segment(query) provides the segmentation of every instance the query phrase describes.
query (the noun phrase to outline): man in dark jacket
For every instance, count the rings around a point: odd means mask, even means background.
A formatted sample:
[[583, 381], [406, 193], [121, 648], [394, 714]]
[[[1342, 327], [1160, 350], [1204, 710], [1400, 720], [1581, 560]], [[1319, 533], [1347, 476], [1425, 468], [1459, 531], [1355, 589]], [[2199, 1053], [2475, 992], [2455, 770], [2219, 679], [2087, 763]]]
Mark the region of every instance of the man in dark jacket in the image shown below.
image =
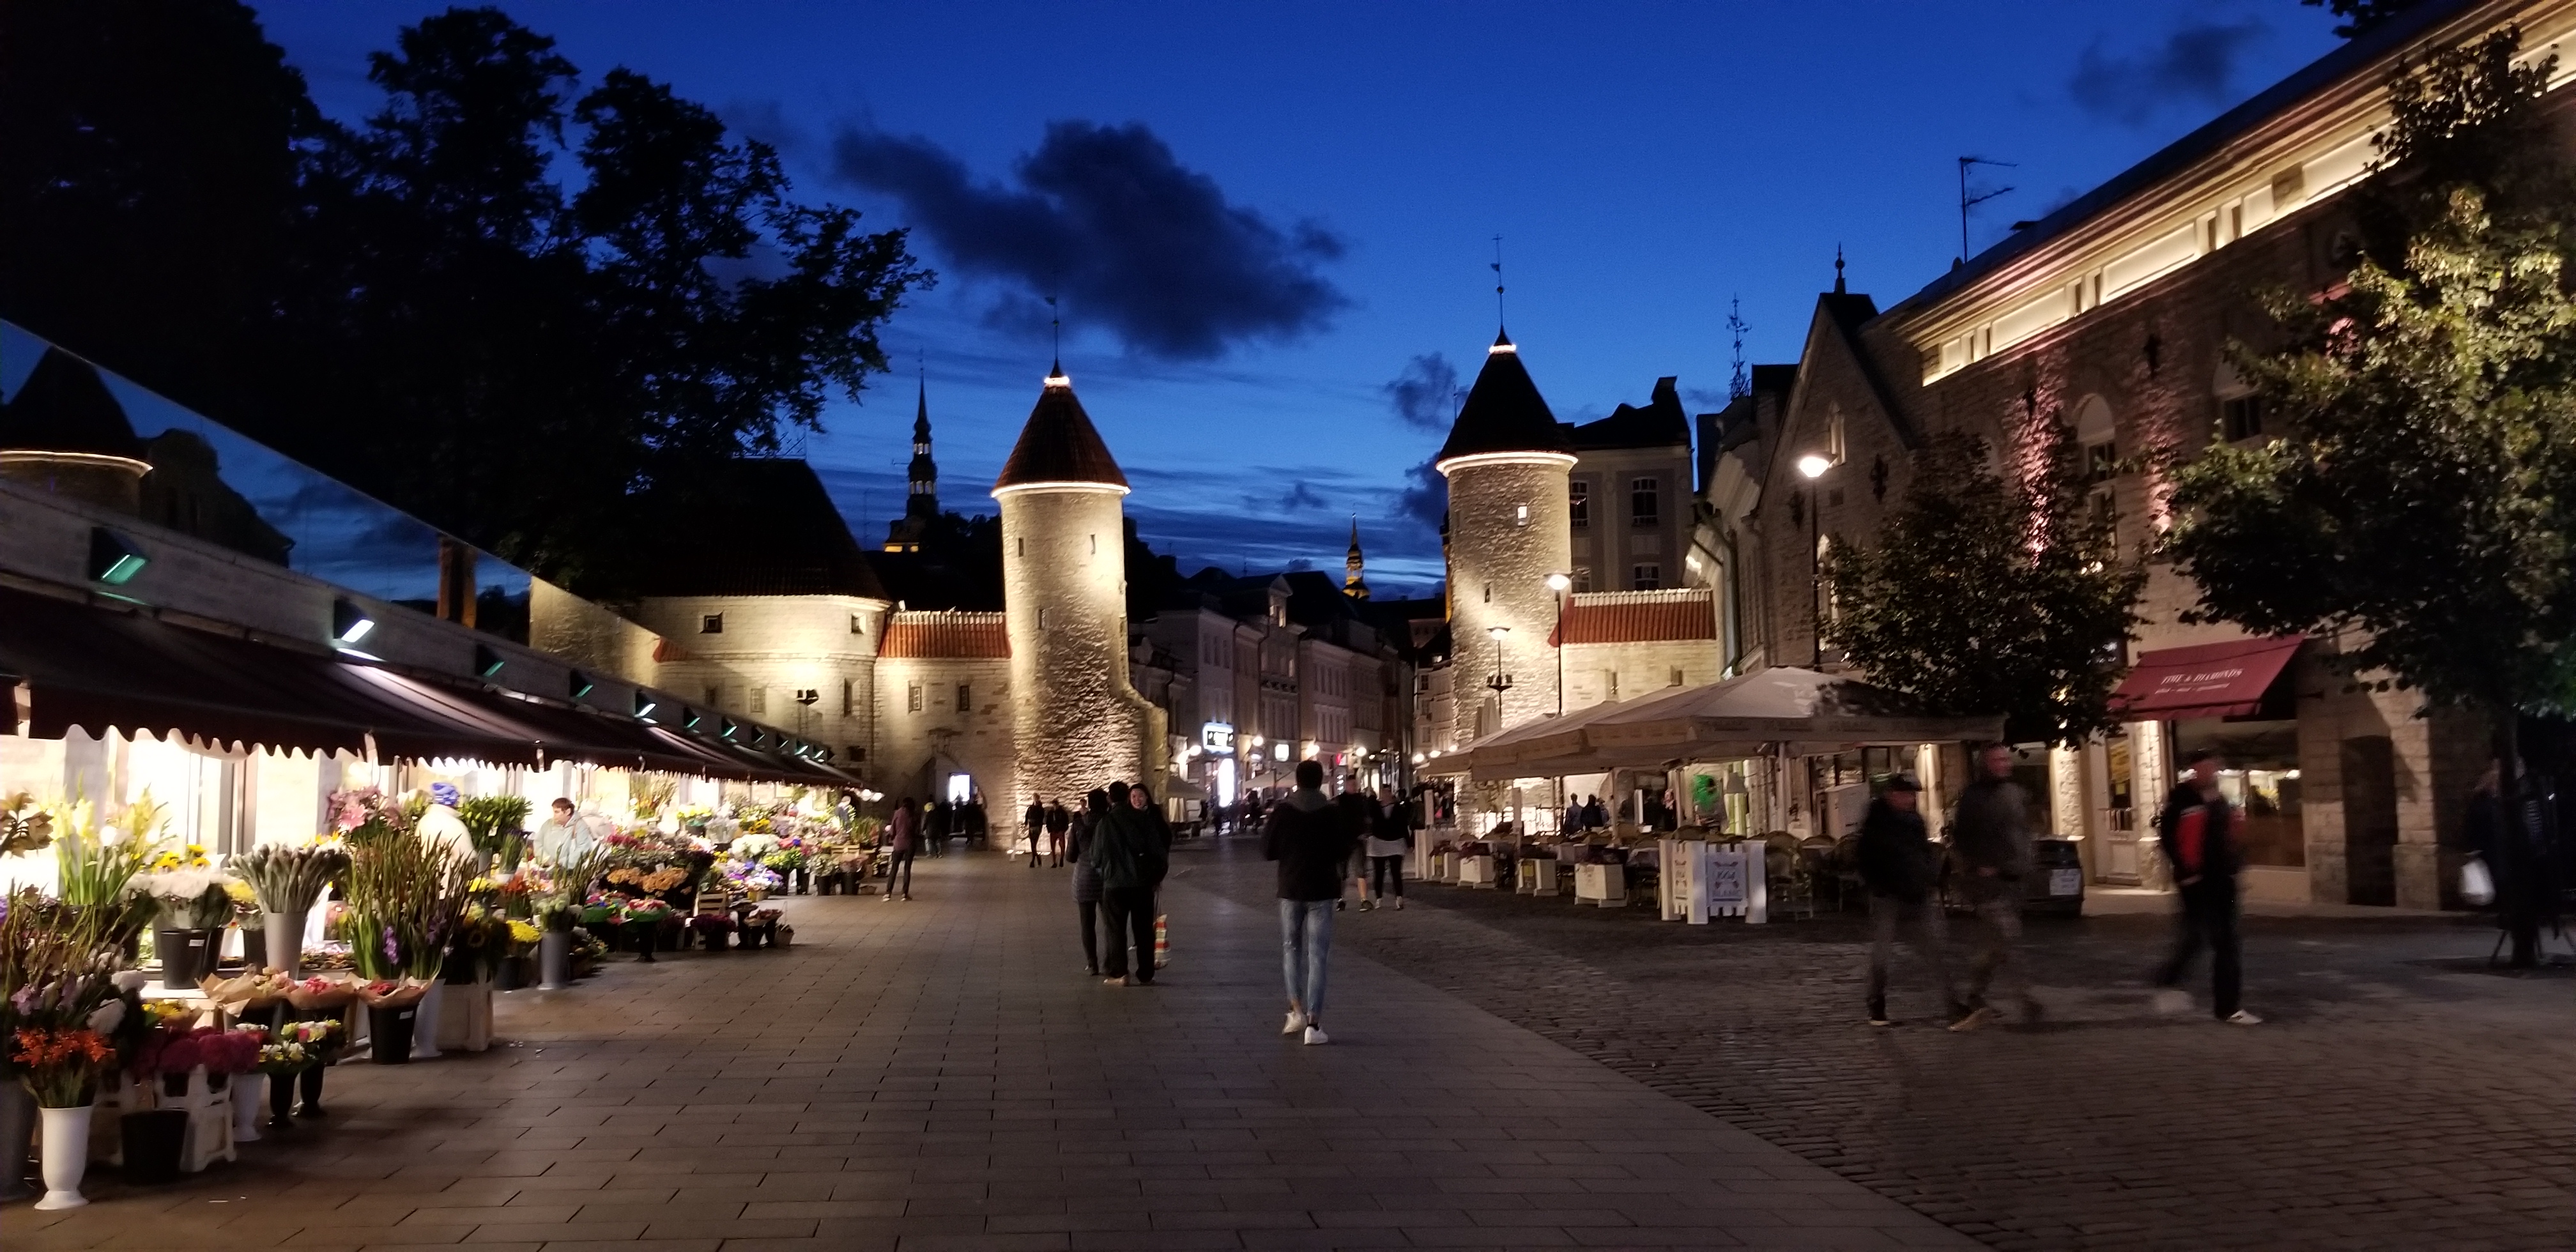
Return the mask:
[[1953, 1030], [1972, 1031], [2001, 1017], [2001, 1012], [1986, 1003], [1985, 990], [1999, 975], [2019, 1001], [2025, 1021], [2036, 1021], [2043, 1015], [2018, 958], [2023, 881], [2031, 866], [2030, 800], [2027, 791], [2011, 778], [2015, 754], [2009, 744], [1990, 744], [1978, 754], [1979, 776], [1963, 791], [1950, 832], [1952, 854], [1961, 875], [1960, 893], [1987, 929], [1986, 945], [1972, 961], [1967, 999], [1971, 1011], [1952, 1025]]
[[[1094, 812], [1085, 858], [1100, 878], [1109, 949], [1103, 972], [1105, 982], [1127, 986], [1151, 985], [1154, 977], [1153, 954], [1154, 891], [1164, 875], [1168, 849], [1145, 814], [1128, 806], [1128, 785], [1122, 781], [1109, 784], [1107, 812]], [[1132, 937], [1136, 960], [1133, 974], [1129, 972], [1128, 945]]]
[[1047, 812], [1044, 797], [1034, 798], [1022, 816], [1029, 851], [1029, 867], [1037, 869], [1043, 862], [1044, 856], [1043, 837], [1045, 832]]
[[[1350, 836], [1352, 850], [1348, 876], [1357, 886], [1363, 911], [1369, 908], [1366, 880], [1365, 842], [1376, 830], [1383, 820], [1374, 800], [1360, 785], [1356, 775], [1345, 774], [1341, 781], [1342, 792], [1334, 798], [1334, 805]], [[1336, 910], [1340, 910], [1344, 903], [1337, 897]]]
[[1858, 871], [1868, 892], [1873, 935], [1869, 969], [1868, 1010], [1870, 1025], [1887, 1028], [1895, 1023], [1886, 1009], [1885, 991], [1895, 942], [1901, 924], [1912, 924], [1918, 954], [1931, 965], [1951, 1021], [1965, 1015], [1945, 962], [1945, 917], [1931, 894], [1937, 875], [1937, 861], [1919, 805], [1920, 785], [1911, 774], [1896, 775], [1870, 805], [1860, 829], [1857, 849]]
[[2212, 950], [2214, 1011], [2219, 1020], [2238, 1025], [2260, 1025], [2261, 1018], [2240, 1008], [2241, 962], [2237, 931], [2239, 858], [2234, 843], [2234, 808], [2216, 783], [2223, 763], [2215, 753], [2204, 749], [2189, 754], [2190, 774], [2171, 791], [2157, 823], [2160, 844], [2173, 873], [2182, 909], [2175, 952], [2157, 974], [2159, 1007], [2168, 1011], [2189, 1011], [2189, 996], [2179, 985], [2204, 942]]
[[1263, 857], [1278, 864], [1277, 881], [1284, 975], [1290, 1005], [1282, 1034], [1303, 1034], [1304, 1043], [1317, 1046], [1329, 1041], [1319, 1023], [1324, 997], [1334, 904], [1339, 900], [1353, 841], [1349, 826], [1322, 791], [1323, 771], [1320, 762], [1307, 759], [1296, 766], [1297, 788], [1272, 808], [1264, 834]]
[[1073, 814], [1058, 800], [1048, 806], [1044, 816], [1044, 821], [1054, 867], [1062, 867], [1065, 863], [1067, 835], [1073, 824]]

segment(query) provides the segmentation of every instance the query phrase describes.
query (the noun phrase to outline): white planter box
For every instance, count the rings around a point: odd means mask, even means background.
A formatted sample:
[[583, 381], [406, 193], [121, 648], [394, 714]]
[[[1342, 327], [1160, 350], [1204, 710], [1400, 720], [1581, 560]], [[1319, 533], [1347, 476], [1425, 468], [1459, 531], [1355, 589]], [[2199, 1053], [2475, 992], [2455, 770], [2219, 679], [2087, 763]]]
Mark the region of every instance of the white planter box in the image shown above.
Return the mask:
[[1626, 892], [1623, 866], [1615, 864], [1583, 864], [1575, 866], [1576, 899], [1581, 902], [1590, 902], [1602, 907], [1619, 907], [1625, 904]]
[[1488, 854], [1461, 858], [1458, 876], [1459, 885], [1491, 889], [1497, 885], [1496, 859]]

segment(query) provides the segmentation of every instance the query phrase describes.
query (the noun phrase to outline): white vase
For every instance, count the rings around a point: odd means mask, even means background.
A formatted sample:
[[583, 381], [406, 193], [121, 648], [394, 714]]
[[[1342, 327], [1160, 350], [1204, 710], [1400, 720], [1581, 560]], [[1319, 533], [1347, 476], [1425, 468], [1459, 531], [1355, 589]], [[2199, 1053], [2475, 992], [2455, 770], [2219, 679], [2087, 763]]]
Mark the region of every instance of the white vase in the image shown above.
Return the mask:
[[290, 976], [300, 977], [300, 963], [309, 917], [309, 910], [287, 913], [264, 913], [263, 920], [267, 963], [270, 967], [285, 970]]
[[46, 1192], [34, 1205], [37, 1210], [50, 1211], [82, 1207], [90, 1202], [78, 1191], [87, 1166], [93, 1105], [68, 1108], [41, 1108], [41, 1170]]
[[232, 1102], [233, 1128], [232, 1138], [236, 1143], [256, 1141], [261, 1138], [257, 1128], [264, 1112], [263, 1105], [264, 1089], [267, 1075], [257, 1072], [234, 1074], [230, 1081], [230, 1095]]
[[436, 1059], [442, 1055], [436, 1044], [444, 983], [432, 983], [419, 1002], [413, 1029], [413, 1048], [411, 1054], [413, 1059]]

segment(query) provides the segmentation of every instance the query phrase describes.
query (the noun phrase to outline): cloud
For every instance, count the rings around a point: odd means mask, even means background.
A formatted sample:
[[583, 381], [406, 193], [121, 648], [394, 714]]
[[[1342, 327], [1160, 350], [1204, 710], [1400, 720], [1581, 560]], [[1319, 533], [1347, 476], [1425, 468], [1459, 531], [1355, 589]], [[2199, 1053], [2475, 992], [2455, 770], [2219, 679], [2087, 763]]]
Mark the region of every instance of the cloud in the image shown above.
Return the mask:
[[1446, 515], [1448, 498], [1445, 478], [1436, 470], [1432, 459], [1427, 458], [1407, 472], [1407, 484], [1396, 500], [1399, 513], [1436, 532]]
[[1413, 356], [1396, 378], [1382, 385], [1381, 390], [1399, 417], [1408, 425], [1431, 432], [1445, 432], [1453, 422], [1455, 397], [1459, 384], [1459, 373], [1440, 351]]
[[2239, 22], [2188, 20], [2167, 35], [2161, 45], [2127, 56], [2111, 54], [2098, 39], [2080, 54], [2077, 71], [2068, 84], [2068, 95], [2079, 108], [2100, 118], [2133, 126], [2142, 124], [2162, 106], [2177, 99], [2194, 99], [2216, 107], [2232, 103], [2230, 90], [2243, 54], [2268, 30], [2260, 20], [2250, 18]]
[[1310, 219], [1279, 225], [1252, 209], [1229, 202], [1213, 178], [1179, 164], [1169, 147], [1141, 123], [1119, 127], [1066, 120], [1050, 124], [1038, 148], [1017, 161], [1010, 186], [977, 178], [958, 157], [928, 140], [855, 125], [841, 129], [831, 147], [837, 177], [902, 201], [916, 225], [953, 269], [1015, 283], [1026, 291], [1003, 315], [1024, 322], [1039, 312], [1032, 297], [1057, 295], [1078, 324], [1101, 322], [1138, 355], [1177, 360], [1211, 360], [1244, 341], [1291, 338], [1324, 328], [1348, 300], [1319, 270], [1344, 254], [1344, 241]]

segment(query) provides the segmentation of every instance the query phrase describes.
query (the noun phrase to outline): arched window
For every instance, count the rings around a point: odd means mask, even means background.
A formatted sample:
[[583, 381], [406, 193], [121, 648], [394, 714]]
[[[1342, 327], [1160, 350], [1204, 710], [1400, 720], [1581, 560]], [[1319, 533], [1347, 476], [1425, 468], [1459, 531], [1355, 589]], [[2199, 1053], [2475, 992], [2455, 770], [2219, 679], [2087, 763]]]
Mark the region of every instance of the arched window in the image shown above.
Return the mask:
[[2085, 472], [2092, 481], [2104, 481], [2114, 476], [2118, 455], [2115, 418], [2109, 402], [2098, 394], [2090, 394], [2081, 399], [2075, 410], [2074, 425]]

